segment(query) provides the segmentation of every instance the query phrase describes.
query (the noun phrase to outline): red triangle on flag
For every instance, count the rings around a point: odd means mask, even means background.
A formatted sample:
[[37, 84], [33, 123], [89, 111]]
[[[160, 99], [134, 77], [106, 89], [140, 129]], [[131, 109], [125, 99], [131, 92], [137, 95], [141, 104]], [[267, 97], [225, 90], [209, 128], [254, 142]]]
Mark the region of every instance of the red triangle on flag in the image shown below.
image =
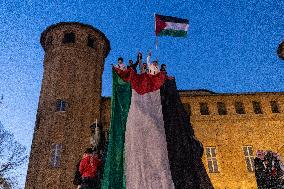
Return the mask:
[[155, 15], [155, 34], [158, 35], [167, 25], [163, 20], [162, 21], [158, 15]]

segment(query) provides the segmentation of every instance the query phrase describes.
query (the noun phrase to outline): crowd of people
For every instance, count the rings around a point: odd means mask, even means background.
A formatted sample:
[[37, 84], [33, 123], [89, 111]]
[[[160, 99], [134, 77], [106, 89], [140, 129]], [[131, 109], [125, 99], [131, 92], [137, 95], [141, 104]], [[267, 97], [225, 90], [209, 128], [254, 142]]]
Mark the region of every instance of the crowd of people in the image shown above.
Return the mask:
[[150, 60], [152, 52], [150, 51], [148, 54], [146, 63], [142, 63], [142, 53], [140, 52], [138, 53], [136, 62], [134, 63], [133, 64], [133, 60], [130, 59], [128, 65], [125, 65], [123, 61], [123, 58], [121, 57], [118, 58], [118, 64], [113, 66], [122, 70], [127, 70], [125, 69], [132, 68], [136, 74], [137, 73], [138, 73], [137, 69], [138, 65], [139, 67], [140, 74], [147, 73], [153, 75], [154, 75], [160, 72], [161, 71], [165, 71], [166, 73], [166, 66], [165, 64], [161, 64], [161, 67], [159, 68], [158, 60], [155, 60], [151, 62]]
[[258, 150], [256, 154], [256, 157], [254, 161], [255, 173], [256, 178], [258, 187], [260, 189], [279, 189], [284, 188], [284, 163], [281, 158], [279, 154], [271, 151], [268, 151]]

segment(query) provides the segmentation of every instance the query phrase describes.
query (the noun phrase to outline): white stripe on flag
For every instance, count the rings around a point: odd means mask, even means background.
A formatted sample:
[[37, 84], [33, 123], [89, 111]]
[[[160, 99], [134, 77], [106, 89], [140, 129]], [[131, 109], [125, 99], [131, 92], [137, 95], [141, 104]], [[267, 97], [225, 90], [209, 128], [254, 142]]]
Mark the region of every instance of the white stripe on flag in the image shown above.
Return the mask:
[[179, 30], [188, 31], [189, 25], [190, 24], [182, 23], [167, 22], [164, 22], [168, 25], [163, 29], [166, 29]]
[[160, 90], [140, 95], [133, 89], [132, 91], [131, 103], [127, 120], [125, 138], [125, 161], [126, 189], [174, 189], [174, 185], [172, 180], [168, 156], [167, 145], [164, 126], [161, 101]]

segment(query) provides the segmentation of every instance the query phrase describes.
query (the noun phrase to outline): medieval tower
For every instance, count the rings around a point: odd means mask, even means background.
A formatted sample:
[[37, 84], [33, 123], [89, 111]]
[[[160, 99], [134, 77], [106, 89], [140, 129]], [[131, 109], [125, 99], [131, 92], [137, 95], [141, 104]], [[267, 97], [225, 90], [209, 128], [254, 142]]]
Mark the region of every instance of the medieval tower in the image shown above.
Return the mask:
[[77, 163], [80, 158], [85, 148], [90, 146], [90, 125], [96, 121], [101, 122], [101, 110], [103, 100], [101, 96], [102, 86], [102, 76], [105, 60], [110, 50], [110, 45], [109, 41], [103, 33], [92, 26], [73, 22], [71, 23], [60, 23], [50, 26], [42, 33], [40, 41], [45, 52], [44, 61], [44, 72], [39, 101], [36, 121], [26, 183], [25, 189], [70, 189], [75, 187], [72, 183], [76, 161]]
[[[44, 63], [44, 71], [33, 138], [25, 189], [72, 189], [76, 188], [72, 183], [74, 176], [75, 166], [81, 158], [85, 148], [90, 146], [91, 125], [97, 121], [103, 126], [104, 135], [108, 133], [110, 123], [111, 97], [101, 97], [102, 85], [102, 75], [104, 67], [104, 62], [110, 50], [110, 45], [108, 40], [102, 32], [89, 25], [71, 22], [73, 23], [58, 23], [47, 28], [41, 35], [41, 44], [45, 52]], [[284, 156], [284, 92], [231, 93], [217, 93], [206, 90], [180, 90], [179, 93], [183, 104], [186, 109], [197, 138], [203, 144], [204, 152], [202, 159], [214, 188], [219, 189], [230, 189], [241, 188], [246, 189], [257, 188], [253, 161], [256, 150], [271, 150], [275, 152], [279, 152], [282, 157]], [[280, 44], [278, 52], [280, 59], [282, 54], [284, 43]]]

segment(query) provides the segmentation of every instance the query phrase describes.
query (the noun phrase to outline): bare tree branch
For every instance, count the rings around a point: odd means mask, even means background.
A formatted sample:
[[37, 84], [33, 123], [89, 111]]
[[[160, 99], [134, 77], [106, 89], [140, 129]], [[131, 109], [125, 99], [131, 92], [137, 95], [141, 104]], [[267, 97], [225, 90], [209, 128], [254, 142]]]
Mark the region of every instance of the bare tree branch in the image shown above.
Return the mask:
[[26, 148], [14, 139], [14, 136], [10, 133], [4, 129], [4, 128], [0, 121], [0, 188], [4, 188], [7, 189], [12, 188], [13, 186], [16, 182], [16, 180], [11, 178], [11, 172], [16, 170], [16, 169], [27, 161], [27, 155]]
[[0, 175], [0, 188], [7, 189], [12, 189], [12, 185], [10, 183], [11, 181], [7, 179]]

